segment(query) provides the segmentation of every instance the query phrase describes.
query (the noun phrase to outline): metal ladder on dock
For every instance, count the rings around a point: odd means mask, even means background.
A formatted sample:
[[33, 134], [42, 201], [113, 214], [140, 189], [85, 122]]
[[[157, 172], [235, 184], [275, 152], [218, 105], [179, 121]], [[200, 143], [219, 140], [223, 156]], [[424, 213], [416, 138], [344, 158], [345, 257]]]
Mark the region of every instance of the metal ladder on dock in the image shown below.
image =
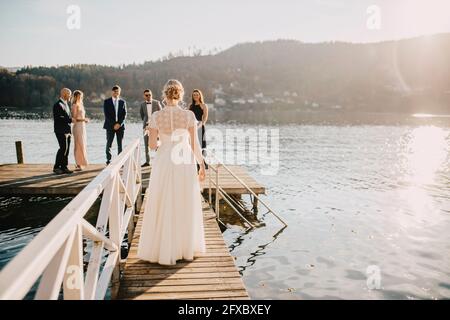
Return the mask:
[[[219, 202], [222, 198], [233, 210], [237, 214], [248, 224], [249, 228], [255, 228], [255, 226], [241, 213], [246, 211], [242, 204], [233, 197], [220, 186], [219, 172], [220, 168], [224, 169], [240, 184], [246, 189], [253, 198], [252, 201], [254, 210], [256, 211], [258, 202], [262, 204], [267, 209], [267, 213], [271, 213], [273, 215], [286, 227], [287, 223], [276, 213], [240, 178], [227, 166], [222, 162], [213, 156], [209, 156], [216, 164], [208, 164], [210, 170], [208, 170], [208, 201], [210, 205], [214, 210], [216, 214], [216, 218], [223, 226], [227, 227], [220, 218], [220, 207]], [[215, 194], [214, 205], [212, 198], [212, 185], [215, 189]], [[213, 179], [212, 170], [216, 174]]]

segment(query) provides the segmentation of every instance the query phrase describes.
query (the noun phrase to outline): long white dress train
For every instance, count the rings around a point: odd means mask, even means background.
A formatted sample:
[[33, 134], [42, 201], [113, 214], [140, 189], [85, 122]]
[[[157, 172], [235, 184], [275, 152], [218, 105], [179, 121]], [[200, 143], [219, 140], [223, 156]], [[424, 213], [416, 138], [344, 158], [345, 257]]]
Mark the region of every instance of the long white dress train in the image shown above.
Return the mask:
[[197, 130], [195, 117], [192, 112], [173, 106], [166, 106], [163, 110], [155, 112], [150, 118], [150, 127], [158, 129], [158, 133], [161, 143], [157, 150], [152, 166], [151, 174], [148, 188], [149, 192], [145, 207], [142, 227], [137, 254], [138, 258], [163, 265], [173, 265], [179, 259], [193, 260], [195, 256], [206, 251], [205, 246], [201, 197], [196, 162], [203, 161], [197, 137], [195, 137], [195, 153], [193, 153], [190, 144], [189, 128], [193, 126], [195, 134]]

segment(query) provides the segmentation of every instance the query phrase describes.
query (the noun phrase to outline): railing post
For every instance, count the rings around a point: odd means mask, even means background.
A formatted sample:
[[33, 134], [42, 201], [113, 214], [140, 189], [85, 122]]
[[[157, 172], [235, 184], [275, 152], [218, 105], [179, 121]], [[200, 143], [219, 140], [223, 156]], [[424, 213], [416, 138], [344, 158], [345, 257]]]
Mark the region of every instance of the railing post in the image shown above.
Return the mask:
[[112, 194], [111, 203], [109, 210], [109, 235], [111, 240], [116, 244], [119, 249], [121, 245], [120, 241], [121, 223], [121, 205], [120, 201], [122, 197], [120, 191], [120, 183], [119, 179], [121, 179], [120, 175], [117, 173], [113, 180]]
[[216, 187], [215, 194], [215, 206], [216, 218], [219, 219], [219, 182], [219, 174], [220, 164], [217, 164], [216, 171], [216, 180], [215, 189]]
[[212, 206], [212, 181], [211, 170], [213, 169], [209, 169], [207, 170], [208, 172], [209, 190], [209, 204], [211, 208]]
[[84, 283], [83, 256], [83, 248], [82, 229], [81, 224], [78, 224], [76, 228], [71, 248], [63, 282], [63, 290], [64, 300], [84, 300]]
[[140, 163], [140, 146], [137, 147], [136, 158], [135, 162], [136, 164], [136, 183], [139, 183], [139, 187], [137, 191], [136, 201], [135, 206], [135, 213], [132, 220], [134, 226], [134, 217], [140, 213], [141, 208], [143, 199], [142, 192], [142, 173]]
[[77, 231], [78, 230], [74, 230], [67, 239], [58, 251], [49, 264], [46, 268], [41, 278], [34, 300], [57, 300], [60, 292], [61, 286], [66, 274], [68, 261], [71, 251], [73, 243], [74, 238]]
[[121, 227], [123, 211], [123, 206], [121, 202], [125, 201], [125, 197], [121, 194], [120, 187], [120, 179], [123, 179], [118, 172], [115, 177], [112, 201], [110, 209], [109, 218], [109, 231], [111, 240], [118, 246], [119, 255], [113, 269], [111, 283], [111, 298], [116, 298], [119, 288], [120, 262], [121, 240], [120, 233], [121, 235]]
[[[86, 299], [95, 299], [102, 256], [104, 248], [104, 244], [100, 242], [94, 242], [91, 250], [89, 264], [86, 274], [86, 278], [85, 289]], [[111, 205], [115, 196], [115, 178], [114, 176], [103, 191], [101, 202], [96, 224], [96, 229], [103, 234], [105, 234], [108, 225], [108, 221], [111, 209]], [[111, 235], [110, 238], [112, 240]]]

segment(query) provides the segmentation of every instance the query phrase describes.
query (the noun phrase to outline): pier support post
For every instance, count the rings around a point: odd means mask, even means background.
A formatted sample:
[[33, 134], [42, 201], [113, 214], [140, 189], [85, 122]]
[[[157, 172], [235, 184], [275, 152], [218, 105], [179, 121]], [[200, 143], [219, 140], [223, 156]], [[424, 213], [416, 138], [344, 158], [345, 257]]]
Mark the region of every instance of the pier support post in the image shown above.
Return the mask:
[[23, 148], [22, 141], [17, 141], [15, 142], [16, 150], [17, 162], [18, 164], [22, 164], [24, 163], [24, 159]]
[[256, 214], [258, 211], [258, 199], [257, 197], [253, 196], [253, 201], [252, 199], [253, 207], [253, 212]]

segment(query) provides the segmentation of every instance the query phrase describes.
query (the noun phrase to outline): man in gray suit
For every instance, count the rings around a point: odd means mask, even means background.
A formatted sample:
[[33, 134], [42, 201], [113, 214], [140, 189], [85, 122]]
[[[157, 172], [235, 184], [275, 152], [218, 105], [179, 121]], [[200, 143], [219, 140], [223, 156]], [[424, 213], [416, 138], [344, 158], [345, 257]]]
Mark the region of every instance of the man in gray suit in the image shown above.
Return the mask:
[[[141, 104], [140, 109], [140, 114], [143, 121], [143, 126], [144, 130], [149, 124], [151, 114], [162, 109], [160, 102], [156, 100], [152, 99], [152, 94], [151, 90], [147, 89], [144, 92], [144, 99], [145, 101]], [[150, 156], [148, 142], [148, 134], [144, 131], [144, 137], [145, 150], [146, 162], [141, 167], [146, 167], [150, 165]]]

